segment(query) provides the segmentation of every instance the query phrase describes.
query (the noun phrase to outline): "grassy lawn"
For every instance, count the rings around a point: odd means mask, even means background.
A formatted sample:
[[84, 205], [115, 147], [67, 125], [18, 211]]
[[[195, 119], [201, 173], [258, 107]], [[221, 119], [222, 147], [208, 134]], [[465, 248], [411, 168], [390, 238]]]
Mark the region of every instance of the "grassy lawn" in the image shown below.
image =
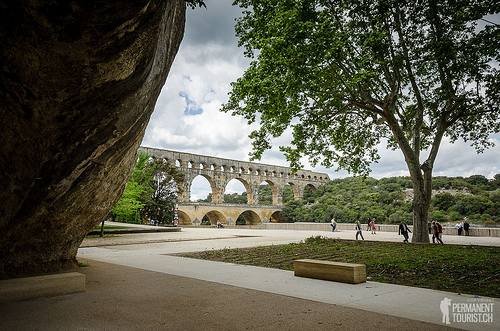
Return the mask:
[[252, 248], [230, 249], [183, 254], [180, 256], [225, 262], [292, 270], [294, 260], [307, 258], [352, 263], [364, 263], [367, 267], [367, 276], [369, 280], [386, 283], [398, 284], [461, 293], [465, 293], [500, 298], [500, 247], [453, 245], [410, 244], [387, 242], [355, 241], [351, 240], [330, 239], [318, 236], [306, 239], [305, 242], [282, 245], [266, 246]]

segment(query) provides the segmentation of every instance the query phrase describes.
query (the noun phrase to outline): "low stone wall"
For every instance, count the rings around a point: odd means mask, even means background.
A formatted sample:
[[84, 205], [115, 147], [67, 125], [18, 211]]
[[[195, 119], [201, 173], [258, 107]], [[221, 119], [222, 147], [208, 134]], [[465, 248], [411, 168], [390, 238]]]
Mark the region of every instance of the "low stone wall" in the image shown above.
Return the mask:
[[[299, 230], [312, 231], [331, 231], [330, 223], [295, 222], [297, 223], [263, 223], [261, 227], [263, 229]], [[500, 237], [500, 228], [472, 227], [469, 229], [470, 236], [487, 237]], [[399, 228], [399, 225], [383, 224], [376, 224], [376, 231], [385, 232], [398, 232]], [[355, 230], [355, 223], [337, 223], [337, 230]], [[458, 235], [455, 227], [443, 227], [443, 235]], [[367, 225], [365, 224], [361, 224], [362, 230], [366, 232]], [[410, 230], [413, 230], [413, 226], [409, 225]]]

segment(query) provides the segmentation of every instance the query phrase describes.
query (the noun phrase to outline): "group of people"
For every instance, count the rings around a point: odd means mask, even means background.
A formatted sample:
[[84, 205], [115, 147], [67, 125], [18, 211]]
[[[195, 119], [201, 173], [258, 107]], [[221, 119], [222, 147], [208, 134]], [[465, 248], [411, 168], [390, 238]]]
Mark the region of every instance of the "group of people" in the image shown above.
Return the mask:
[[455, 227], [456, 227], [457, 231], [458, 231], [458, 235], [460, 236], [462, 235], [462, 231], [466, 236], [469, 236], [469, 231], [470, 225], [467, 221], [467, 219], [466, 218], [463, 224], [461, 223], [463, 222], [458, 222]]
[[[439, 244], [443, 244], [442, 238], [443, 230], [443, 229], [440, 223], [436, 221], [432, 221], [428, 220], [428, 228], [430, 236], [432, 233], [432, 242], [433, 244], [437, 242]], [[403, 235], [404, 237], [404, 241], [402, 242], [409, 242], [408, 239], [409, 239], [408, 232], [412, 233], [411, 232], [407, 225], [406, 225], [403, 220], [399, 226], [399, 235]]]
[[435, 243], [437, 242], [439, 244], [443, 244], [442, 237], [443, 231], [442, 227], [440, 223], [436, 221], [432, 221], [428, 220], [428, 226], [429, 234], [432, 234], [432, 242]]
[[[432, 235], [432, 242], [434, 243], [443, 244], [442, 237], [443, 229], [440, 223], [436, 221], [432, 221], [428, 220], [428, 224], [429, 234]], [[402, 220], [399, 228], [398, 235], [403, 235], [404, 239], [403, 242], [409, 242], [409, 233], [412, 232], [405, 222]], [[465, 220], [463, 226], [461, 223], [457, 224], [458, 234], [461, 235], [462, 227], [466, 235], [469, 235], [469, 223]], [[363, 241], [364, 239], [362, 232], [362, 228], [358, 220], [355, 223], [356, 236], [355, 237], [357, 241], [359, 236]], [[372, 231], [372, 234], [376, 234], [375, 219], [368, 221], [367, 227], [367, 231]], [[334, 232], [337, 226], [335, 219], [336, 218], [332, 218], [331, 222], [332, 232]]]

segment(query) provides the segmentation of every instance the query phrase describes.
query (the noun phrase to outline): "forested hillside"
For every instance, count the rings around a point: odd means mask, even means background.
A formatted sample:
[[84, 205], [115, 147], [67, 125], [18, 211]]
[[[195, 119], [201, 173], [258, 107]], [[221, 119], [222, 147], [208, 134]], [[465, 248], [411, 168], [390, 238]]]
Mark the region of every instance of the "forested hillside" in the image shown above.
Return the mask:
[[[379, 180], [371, 178], [348, 177], [341, 179], [335, 179], [324, 185], [314, 192], [306, 189], [302, 200], [294, 200], [291, 188], [287, 186], [284, 191], [284, 203], [285, 207], [282, 214], [287, 217], [289, 222], [329, 222], [333, 216], [340, 222], [351, 222], [358, 220], [365, 222], [370, 218], [375, 218], [380, 223], [398, 223], [402, 220], [412, 225], [411, 184], [409, 177], [399, 177], [383, 178]], [[461, 177], [434, 177], [433, 182], [433, 188], [436, 192], [432, 199], [428, 217], [444, 223], [461, 221], [466, 216], [470, 222], [488, 224], [500, 223], [500, 174], [496, 174], [492, 181], [481, 175], [476, 175], [465, 178]], [[258, 195], [261, 204], [272, 204], [272, 195], [270, 185], [262, 185]], [[226, 195], [225, 202], [232, 203], [246, 203], [246, 192], [241, 195], [237, 194]]]

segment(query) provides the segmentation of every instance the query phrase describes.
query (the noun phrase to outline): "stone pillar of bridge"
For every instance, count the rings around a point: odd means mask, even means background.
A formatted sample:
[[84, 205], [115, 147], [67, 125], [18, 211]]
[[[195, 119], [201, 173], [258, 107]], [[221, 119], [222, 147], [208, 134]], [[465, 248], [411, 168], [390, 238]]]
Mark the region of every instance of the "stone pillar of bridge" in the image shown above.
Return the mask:
[[273, 205], [282, 206], [283, 204], [283, 188], [284, 188], [283, 184], [278, 186], [276, 186], [276, 196], [273, 195]]
[[303, 199], [303, 197], [305, 186], [301, 185], [297, 185], [298, 197], [299, 198], [295, 200], [299, 200]]
[[250, 204], [259, 204], [259, 196], [258, 194], [260, 185], [260, 181], [255, 181], [251, 183], [250, 184], [250, 194], [248, 194], [248, 198], [247, 203]]
[[190, 202], [190, 190], [191, 186], [192, 178], [186, 174], [184, 180], [181, 185], [182, 185], [182, 192], [179, 196], [178, 202]]
[[216, 195], [212, 194], [212, 202], [215, 203], [224, 203], [224, 196], [226, 183], [218, 180], [217, 181], [214, 177], [216, 189]]

